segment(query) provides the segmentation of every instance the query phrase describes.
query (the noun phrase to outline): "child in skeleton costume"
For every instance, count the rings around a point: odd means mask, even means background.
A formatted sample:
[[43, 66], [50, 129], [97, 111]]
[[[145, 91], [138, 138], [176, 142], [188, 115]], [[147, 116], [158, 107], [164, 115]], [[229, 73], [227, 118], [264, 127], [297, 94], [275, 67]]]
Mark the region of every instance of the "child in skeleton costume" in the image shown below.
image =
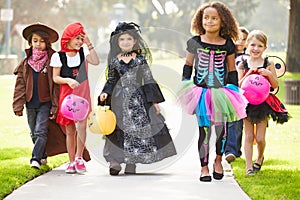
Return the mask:
[[183, 81], [183, 88], [179, 94], [179, 98], [184, 108], [190, 114], [196, 114], [199, 127], [199, 135], [198, 148], [201, 164], [201, 172], [200, 181], [209, 182], [212, 180], [210, 175], [208, 166], [209, 154], [209, 143], [213, 127], [215, 127], [216, 137], [216, 156], [213, 167], [213, 179], [220, 180], [223, 178], [222, 157], [226, 143], [227, 129], [227, 122], [232, 122], [246, 117], [246, 111], [247, 101], [237, 86], [238, 85], [237, 74], [235, 64], [235, 46], [232, 40], [238, 38], [238, 30], [236, 21], [231, 12], [223, 3], [217, 2], [205, 4], [198, 9], [192, 21], [192, 30], [197, 35], [188, 40], [186, 62], [183, 69], [183, 80], [189, 80], [194, 68], [195, 74], [192, 81]]
[[118, 175], [121, 170], [120, 163], [126, 163], [125, 174], [135, 174], [136, 163], [148, 164], [159, 161], [165, 158], [176, 154], [176, 150], [163, 117], [160, 113], [160, 109], [158, 103], [165, 101], [165, 100], [158, 85], [152, 76], [147, 60], [151, 62], [151, 53], [140, 35], [140, 31], [139, 26], [133, 23], [120, 22], [111, 35], [110, 42], [110, 52], [108, 58], [108, 76], [107, 81], [99, 98], [99, 104], [106, 102], [110, 102], [112, 111], [116, 114], [117, 120], [117, 127], [111, 135], [106, 136], [106, 140], [104, 150], [104, 157], [110, 164], [110, 175]]

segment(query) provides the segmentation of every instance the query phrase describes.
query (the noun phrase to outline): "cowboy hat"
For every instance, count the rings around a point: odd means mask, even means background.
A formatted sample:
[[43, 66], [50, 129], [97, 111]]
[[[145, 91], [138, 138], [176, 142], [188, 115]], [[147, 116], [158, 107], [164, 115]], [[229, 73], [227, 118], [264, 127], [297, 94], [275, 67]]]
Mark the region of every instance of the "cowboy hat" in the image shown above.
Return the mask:
[[49, 41], [52, 43], [56, 42], [58, 40], [59, 36], [57, 32], [53, 29], [47, 26], [40, 23], [36, 23], [28, 26], [24, 29], [22, 34], [25, 39], [27, 40], [29, 35], [33, 32], [36, 31], [41, 31], [46, 32], [49, 36]]

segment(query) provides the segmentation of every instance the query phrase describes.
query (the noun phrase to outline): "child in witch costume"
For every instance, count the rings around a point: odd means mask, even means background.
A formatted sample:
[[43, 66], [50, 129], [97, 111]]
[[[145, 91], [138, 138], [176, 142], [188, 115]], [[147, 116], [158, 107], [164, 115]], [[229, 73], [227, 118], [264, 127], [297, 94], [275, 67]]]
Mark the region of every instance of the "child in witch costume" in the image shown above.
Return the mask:
[[59, 37], [57, 32], [53, 29], [45, 25], [38, 23], [27, 26], [23, 31], [23, 36], [28, 42], [31, 48], [25, 49], [26, 56], [19, 64], [14, 71], [14, 74], [17, 75], [14, 92], [13, 105], [13, 110], [16, 116], [23, 116], [24, 103], [25, 104], [28, 123], [30, 129], [30, 133], [34, 146], [32, 152], [32, 156], [30, 160], [30, 166], [34, 168], [40, 169], [41, 164], [47, 164], [47, 155], [45, 151], [48, 134], [48, 127], [49, 119], [55, 119], [58, 111], [58, 103], [59, 87], [53, 82], [52, 75], [53, 71], [49, 64], [51, 56], [56, 52], [51, 48], [51, 44], [57, 41]]
[[[89, 38], [84, 31], [84, 28], [81, 23], [77, 22], [68, 25], [64, 30], [61, 40], [61, 50], [53, 55], [51, 61], [51, 65], [53, 68], [53, 78], [55, 83], [60, 84], [59, 111], [56, 122], [66, 127], [66, 144], [70, 162], [67, 167], [66, 173], [84, 173], [86, 170], [82, 157], [85, 145], [87, 118], [79, 121], [75, 121], [65, 117], [61, 112], [62, 102], [67, 95], [72, 94], [85, 98], [89, 103], [89, 112], [91, 111], [90, 94], [87, 69], [87, 63], [98, 65], [99, 61], [97, 54]], [[86, 46], [82, 47], [84, 43]]]
[[110, 163], [110, 175], [118, 175], [121, 170], [121, 163], [126, 163], [125, 174], [136, 174], [136, 163], [148, 164], [159, 161], [165, 158], [175, 155], [176, 151], [167, 127], [164, 122], [164, 117], [160, 114], [160, 110], [158, 103], [163, 102], [164, 98], [158, 85], [153, 78], [148, 64], [146, 58], [151, 62], [151, 54], [140, 34], [139, 26], [134, 23], [129, 23], [121, 22], [111, 34], [110, 41], [110, 51], [108, 57], [108, 78], [102, 92], [99, 97], [99, 104], [103, 103], [108, 99], [110, 102], [112, 111], [116, 114], [117, 120], [117, 126], [114, 132], [110, 135], [106, 136], [104, 151], [105, 160]]

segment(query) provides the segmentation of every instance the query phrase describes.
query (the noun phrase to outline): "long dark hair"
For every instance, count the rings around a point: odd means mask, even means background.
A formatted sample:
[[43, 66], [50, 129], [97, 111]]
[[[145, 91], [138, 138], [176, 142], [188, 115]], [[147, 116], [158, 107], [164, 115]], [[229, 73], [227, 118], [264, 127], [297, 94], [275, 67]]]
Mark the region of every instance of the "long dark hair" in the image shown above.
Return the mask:
[[133, 48], [133, 52], [137, 54], [141, 54], [142, 55], [147, 59], [148, 63], [152, 63], [152, 55], [146, 43], [143, 39], [140, 34], [141, 33], [140, 26], [136, 24], [133, 22], [128, 23], [124, 22], [119, 22], [116, 28], [111, 34], [109, 44], [110, 42], [110, 50], [108, 56], [108, 64], [110, 63], [112, 58], [116, 56], [120, 53], [122, 52], [118, 44], [118, 40], [120, 36], [124, 34], [128, 34], [134, 37], [137, 41]]

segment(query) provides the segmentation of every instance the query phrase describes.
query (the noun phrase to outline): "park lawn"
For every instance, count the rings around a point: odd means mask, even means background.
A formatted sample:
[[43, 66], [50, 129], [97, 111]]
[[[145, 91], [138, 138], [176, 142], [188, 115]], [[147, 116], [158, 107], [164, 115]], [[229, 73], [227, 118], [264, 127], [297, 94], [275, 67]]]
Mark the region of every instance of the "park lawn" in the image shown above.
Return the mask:
[[[293, 118], [288, 123], [281, 125], [270, 121], [269, 126], [267, 129], [266, 140], [265, 159], [261, 171], [252, 176], [246, 176], [245, 161], [243, 156], [232, 163], [232, 166], [235, 178], [241, 187], [253, 200], [266, 199], [286, 199], [293, 200], [300, 199], [300, 156], [299, 152], [300, 140], [299, 136], [300, 128], [296, 125], [300, 123], [300, 106], [286, 105]], [[254, 146], [254, 151], [253, 162], [257, 156], [256, 150], [256, 146]]]
[[[265, 159], [261, 171], [254, 176], [245, 176], [245, 161], [243, 156], [232, 163], [234, 175], [241, 188], [254, 200], [265, 199], [286, 199], [293, 200], [300, 199], [300, 156], [299, 152], [300, 140], [299, 134], [300, 130], [299, 126], [300, 122], [300, 105], [285, 105], [292, 117], [288, 123], [282, 124], [277, 124], [270, 120], [266, 135], [266, 140]], [[279, 85], [280, 89], [277, 95], [282, 101], [284, 104], [285, 87], [284, 80], [289, 79], [300, 80], [300, 73], [293, 73], [287, 72], [283, 77], [279, 79]], [[256, 146], [254, 146], [254, 154], [253, 158], [255, 161], [256, 150]]]
[[13, 114], [12, 107], [12, 99], [15, 77], [13, 76], [2, 75], [0, 78], [0, 97], [2, 100], [0, 106], [0, 125], [1, 129], [0, 136], [0, 199], [2, 199], [20, 186], [38, 176], [68, 161], [67, 155], [64, 154], [48, 158], [48, 165], [43, 165], [41, 170], [30, 169], [29, 162], [33, 145], [29, 134], [29, 130], [25, 116], [17, 117]]

